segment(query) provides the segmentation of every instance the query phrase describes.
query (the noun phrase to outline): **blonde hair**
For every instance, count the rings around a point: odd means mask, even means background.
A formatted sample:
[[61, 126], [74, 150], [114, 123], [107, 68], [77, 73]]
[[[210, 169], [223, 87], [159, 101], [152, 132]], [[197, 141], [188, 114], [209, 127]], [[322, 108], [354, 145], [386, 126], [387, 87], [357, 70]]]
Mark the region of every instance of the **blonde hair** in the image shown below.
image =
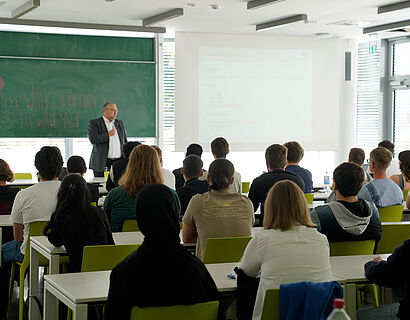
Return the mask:
[[264, 218], [263, 225], [264, 229], [280, 229], [282, 232], [290, 229], [296, 225], [303, 225], [309, 227], [315, 227], [311, 219], [306, 199], [301, 189], [293, 182], [289, 180], [284, 180], [276, 183], [269, 191], [264, 204]]
[[387, 148], [383, 147], [379, 147], [371, 151], [370, 156], [370, 160], [374, 162], [379, 170], [385, 170], [389, 167], [390, 163], [392, 160], [392, 154]]
[[14, 180], [14, 174], [12, 170], [10, 168], [8, 164], [5, 160], [1, 159], [0, 160], [0, 181], [5, 181], [10, 182]]
[[119, 181], [119, 185], [123, 187], [124, 192], [131, 197], [136, 197], [140, 190], [147, 185], [152, 184], [163, 184], [163, 178], [158, 155], [154, 148], [146, 145], [139, 145], [133, 149], [130, 155], [128, 164], [124, 173]]

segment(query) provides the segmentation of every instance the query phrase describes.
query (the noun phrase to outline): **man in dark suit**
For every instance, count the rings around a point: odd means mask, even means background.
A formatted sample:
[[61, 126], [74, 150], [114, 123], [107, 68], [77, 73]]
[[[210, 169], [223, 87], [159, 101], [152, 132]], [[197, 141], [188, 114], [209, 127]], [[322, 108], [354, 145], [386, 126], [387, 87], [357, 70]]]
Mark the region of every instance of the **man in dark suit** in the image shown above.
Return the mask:
[[122, 120], [116, 120], [118, 110], [116, 104], [111, 102], [106, 102], [103, 107], [103, 115], [99, 118], [91, 120], [88, 127], [88, 136], [90, 141], [93, 145], [92, 154], [91, 153], [89, 168], [93, 170], [95, 177], [103, 177], [105, 168], [109, 170], [112, 164], [122, 156], [122, 146], [127, 140], [126, 132]]

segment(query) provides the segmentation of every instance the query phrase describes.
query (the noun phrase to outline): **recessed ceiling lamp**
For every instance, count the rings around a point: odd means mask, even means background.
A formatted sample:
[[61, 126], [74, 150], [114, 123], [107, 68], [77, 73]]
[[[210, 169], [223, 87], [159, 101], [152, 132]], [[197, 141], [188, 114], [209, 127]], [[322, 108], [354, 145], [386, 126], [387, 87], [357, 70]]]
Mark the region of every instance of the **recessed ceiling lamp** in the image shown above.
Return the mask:
[[17, 19], [26, 14], [39, 7], [40, 5], [40, 0], [31, 0], [26, 2], [17, 8], [11, 11], [11, 18]]
[[298, 22], [306, 22], [307, 20], [307, 15], [305, 14], [300, 14], [298, 15], [292, 16], [276, 20], [273, 20], [265, 23], [257, 24], [256, 27], [256, 31], [264, 31], [275, 28]]
[[247, 9], [249, 10], [256, 9], [280, 2], [281, 2], [286, 0], [252, 0], [247, 2]]
[[401, 2], [395, 3], [392, 4], [379, 7], [378, 8], [378, 14], [400, 10], [408, 8], [410, 8], [410, 1], [405, 1]]
[[397, 29], [405, 29], [410, 28], [410, 20], [405, 20], [403, 21], [399, 21], [397, 22], [380, 25], [369, 27], [363, 29], [363, 34], [370, 34], [379, 32], [384, 31], [391, 31]]
[[170, 10], [154, 16], [147, 18], [143, 20], [143, 26], [147, 26], [152, 25], [157, 23], [175, 18], [183, 15], [183, 9], [181, 8], [176, 8], [171, 10]]

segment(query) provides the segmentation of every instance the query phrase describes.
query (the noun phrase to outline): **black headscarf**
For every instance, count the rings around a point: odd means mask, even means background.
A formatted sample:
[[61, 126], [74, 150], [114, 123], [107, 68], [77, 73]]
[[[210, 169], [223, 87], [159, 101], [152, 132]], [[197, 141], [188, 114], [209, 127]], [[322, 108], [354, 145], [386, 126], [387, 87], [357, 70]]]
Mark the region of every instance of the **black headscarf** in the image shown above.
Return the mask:
[[180, 229], [179, 220], [179, 212], [174, 193], [167, 186], [160, 184], [154, 184], [147, 186], [140, 191], [136, 199], [136, 216], [138, 225], [140, 230], [145, 236], [144, 242], [147, 242], [151, 245], [179, 245], [180, 243], [179, 233]]
[[[104, 319], [129, 319], [132, 306], [147, 307], [179, 305], [187, 305], [209, 301], [219, 300], [219, 295], [214, 282], [203, 263], [180, 244], [179, 234], [178, 207], [175, 193], [164, 185], [153, 184], [145, 187], [140, 191], [136, 200], [136, 213], [138, 225], [145, 238], [139, 249], [131, 254], [123, 261], [116, 266], [111, 273], [107, 306]], [[219, 319], [226, 319], [220, 302]]]

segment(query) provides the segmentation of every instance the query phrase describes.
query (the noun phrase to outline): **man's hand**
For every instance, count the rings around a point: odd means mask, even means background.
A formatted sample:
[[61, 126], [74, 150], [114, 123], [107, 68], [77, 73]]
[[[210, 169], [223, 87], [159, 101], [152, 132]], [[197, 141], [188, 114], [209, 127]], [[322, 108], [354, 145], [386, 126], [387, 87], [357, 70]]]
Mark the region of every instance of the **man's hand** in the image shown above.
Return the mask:
[[116, 129], [114, 128], [109, 131], [108, 132], [109, 136], [111, 136], [115, 135]]
[[382, 261], [383, 259], [379, 256], [374, 258], [373, 257], [373, 261]]

